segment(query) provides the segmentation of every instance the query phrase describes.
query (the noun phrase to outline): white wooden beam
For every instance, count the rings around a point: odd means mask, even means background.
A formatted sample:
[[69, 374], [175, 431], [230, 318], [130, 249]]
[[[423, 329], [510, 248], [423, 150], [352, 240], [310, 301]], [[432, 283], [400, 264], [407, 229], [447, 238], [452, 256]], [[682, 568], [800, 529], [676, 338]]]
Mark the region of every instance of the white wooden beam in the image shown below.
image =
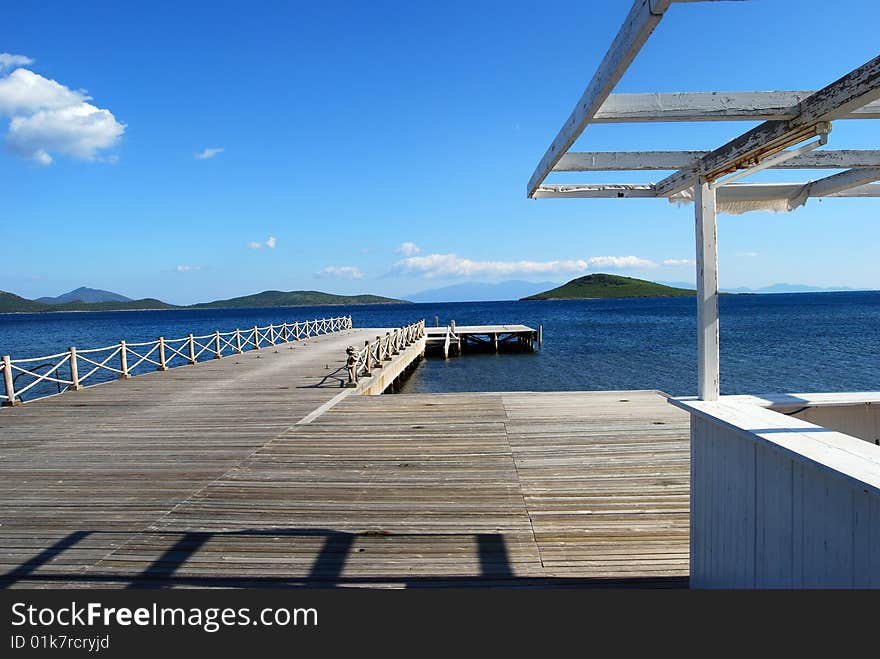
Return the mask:
[[[652, 184], [543, 184], [535, 191], [534, 198], [652, 198], [658, 196]], [[739, 201], [768, 201], [780, 199], [790, 199], [800, 194], [809, 183], [759, 183], [733, 184], [717, 188], [716, 195], [718, 202]], [[820, 188], [808, 189], [808, 197], [880, 197], [880, 184], [868, 184], [837, 191], [825, 192]], [[673, 195], [673, 200], [679, 195]]]
[[[553, 169], [554, 172], [667, 170], [692, 169], [696, 167], [699, 160], [709, 154], [709, 151], [637, 151], [635, 152], [570, 152], [564, 155]], [[880, 150], [823, 150], [797, 156], [784, 162], [774, 165], [773, 169], [843, 169], [880, 167]]]
[[720, 363], [718, 301], [717, 252], [717, 221], [715, 188], [703, 178], [694, 188], [695, 196], [696, 281], [697, 285], [698, 368], [698, 392], [701, 400], [718, 400], [720, 393], [719, 377]]
[[763, 158], [815, 135], [824, 130], [822, 124], [876, 100], [880, 99], [880, 55], [800, 102], [795, 108], [795, 118], [785, 121], [767, 121], [731, 141], [700, 159], [695, 170], [681, 170], [657, 184], [658, 195], [668, 196], [694, 185], [699, 177], [713, 180], [722, 175], [756, 163]]
[[[812, 91], [770, 91], [720, 92], [691, 92], [610, 94], [589, 123], [668, 122], [697, 121], [758, 121], [795, 119], [797, 105], [816, 92]], [[880, 119], [880, 103], [876, 101], [837, 117], [841, 119]]]
[[870, 168], [866, 169], [852, 169], [808, 183], [807, 196], [822, 197], [840, 193], [880, 180], [880, 168]]
[[583, 94], [537, 166], [528, 184], [527, 194], [531, 196], [563, 155], [577, 139], [609, 95], [660, 21], [669, 4], [669, 0], [636, 0], [624, 22]]
[[533, 197], [537, 199], [542, 198], [653, 198], [657, 196], [653, 184], [596, 184], [553, 185], [543, 184], [534, 192]]

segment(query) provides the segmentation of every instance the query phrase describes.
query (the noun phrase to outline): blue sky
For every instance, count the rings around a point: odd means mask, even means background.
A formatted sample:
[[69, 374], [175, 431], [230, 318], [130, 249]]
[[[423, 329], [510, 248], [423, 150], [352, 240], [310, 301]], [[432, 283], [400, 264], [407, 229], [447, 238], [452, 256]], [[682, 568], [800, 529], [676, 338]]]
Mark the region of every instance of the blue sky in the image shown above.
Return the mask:
[[[582, 92], [632, 3], [623, 1], [558, 3], [546, 8], [518, 2], [368, 3], [53, 3], [14, 3], [6, 8], [0, 51], [11, 55], [0, 78], [3, 257], [0, 288], [33, 298], [85, 285], [183, 303], [275, 289], [316, 289], [342, 293], [370, 292], [398, 296], [462, 281], [563, 281], [592, 270], [669, 281], [694, 281], [693, 265], [664, 265], [664, 261], [693, 259], [693, 210], [658, 200], [527, 200], [524, 189], [534, 167]], [[872, 0], [804, 1], [794, 13], [788, 1], [674, 4], [615, 91], [624, 92], [819, 88], [876, 56], [880, 4]], [[720, 279], [722, 287], [757, 287], [782, 281], [824, 286], [880, 287], [876, 200], [827, 199], [786, 215], [759, 212], [719, 218]], [[580, 150], [712, 149], [749, 128], [751, 123], [601, 125], [589, 128], [576, 146]], [[829, 148], [878, 148], [880, 129], [865, 121], [835, 122]], [[16, 100], [22, 85], [44, 85], [59, 109], [38, 117]], [[645, 182], [662, 178], [661, 172], [555, 176], [556, 182]], [[763, 180], [808, 180], [824, 172], [789, 172], [765, 174]], [[84, 125], [75, 114], [83, 106], [93, 115]]]

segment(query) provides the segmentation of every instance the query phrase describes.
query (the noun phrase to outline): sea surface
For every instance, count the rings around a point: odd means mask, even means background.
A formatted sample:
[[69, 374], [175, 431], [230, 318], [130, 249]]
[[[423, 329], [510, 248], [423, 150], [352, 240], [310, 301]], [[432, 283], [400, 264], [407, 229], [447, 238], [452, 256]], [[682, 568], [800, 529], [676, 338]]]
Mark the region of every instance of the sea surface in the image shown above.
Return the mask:
[[[0, 353], [20, 358], [50, 355], [76, 345], [79, 349], [108, 345], [123, 340], [135, 342], [221, 331], [350, 314], [355, 327], [397, 327], [424, 318], [430, 326], [438, 315], [442, 325], [453, 319], [459, 324], [524, 324], [544, 328], [544, 347], [535, 353], [467, 354], [447, 360], [430, 358], [421, 364], [405, 385], [404, 392], [601, 390], [658, 389], [677, 396], [696, 393], [696, 302], [691, 297], [557, 301], [526, 301], [354, 306], [20, 314], [0, 314]], [[722, 296], [720, 300], [722, 393], [802, 392], [880, 390], [880, 291]]]

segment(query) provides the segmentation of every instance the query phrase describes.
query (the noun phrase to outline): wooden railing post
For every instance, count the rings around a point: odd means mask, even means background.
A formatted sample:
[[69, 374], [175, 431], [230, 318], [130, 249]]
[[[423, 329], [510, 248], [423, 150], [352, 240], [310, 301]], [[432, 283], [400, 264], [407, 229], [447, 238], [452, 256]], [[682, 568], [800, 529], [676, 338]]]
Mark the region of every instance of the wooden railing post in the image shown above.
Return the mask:
[[287, 323], [285, 322], [282, 326], [282, 342], [286, 344], [287, 343], [289, 343], [289, 332]]
[[77, 391], [80, 389], [79, 382], [78, 368], [76, 348], [72, 346], [69, 349], [69, 361], [71, 377], [71, 383], [68, 390]]
[[273, 346], [276, 344], [275, 337], [274, 325], [270, 323], [269, 328], [269, 340], [271, 345]]
[[299, 326], [298, 321], [295, 321], [293, 328], [293, 333], [294, 341], [299, 340], [300, 336], [299, 335]]
[[130, 375], [128, 371], [127, 358], [127, 352], [126, 343], [124, 340], [120, 342], [120, 358], [121, 372], [118, 379], [129, 379]]
[[4, 355], [2, 359], [4, 368], [3, 369], [4, 380], [6, 400], [2, 402], [2, 406], [12, 406], [20, 404], [20, 401], [16, 401], [14, 387], [12, 372], [11, 360], [9, 355]]
[[242, 354], [241, 337], [241, 333], [239, 328], [236, 328], [235, 332], [235, 336], [236, 354]]
[[221, 353], [220, 340], [221, 342], [219, 330], [215, 330], [214, 341], [215, 352], [214, 359], [219, 359], [222, 357]]
[[356, 350], [354, 346], [350, 346], [346, 349], [347, 359], [346, 364], [348, 371], [348, 381], [345, 387], [356, 387], [358, 379], [357, 366], [358, 359]]
[[365, 375], [369, 378], [372, 374], [372, 355], [369, 341], [365, 339], [364, 348], [365, 352], [366, 350], [365, 367]]
[[195, 355], [194, 336], [191, 332], [188, 336], [189, 364], [194, 365], [196, 362]]
[[253, 329], [254, 341], [255, 349], [259, 349], [260, 346], [259, 341], [259, 335], [258, 326], [255, 325]]
[[384, 356], [383, 347], [383, 342], [381, 336], [376, 336], [376, 363], [374, 364], [374, 368], [383, 368], [382, 360]]
[[393, 350], [391, 333], [386, 331], [385, 340], [385, 347], [383, 351], [384, 357], [383, 356], [384, 361], [391, 361], [392, 359]]
[[157, 368], [158, 371], [166, 371], [167, 369], [165, 350], [165, 346], [164, 337], [160, 336], [158, 340], [159, 366]]

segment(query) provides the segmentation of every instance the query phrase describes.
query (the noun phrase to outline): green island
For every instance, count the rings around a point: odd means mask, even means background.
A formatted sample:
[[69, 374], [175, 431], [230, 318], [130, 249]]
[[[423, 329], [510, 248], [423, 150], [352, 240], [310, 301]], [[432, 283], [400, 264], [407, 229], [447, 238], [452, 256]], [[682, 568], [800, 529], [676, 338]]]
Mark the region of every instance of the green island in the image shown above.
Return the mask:
[[641, 279], [601, 273], [596, 273], [574, 279], [558, 287], [530, 296], [520, 299], [525, 300], [584, 299], [640, 297], [695, 296], [696, 290], [673, 287]]
[[146, 298], [137, 300], [85, 302], [79, 300], [60, 303], [50, 303], [27, 299], [9, 292], [0, 291], [0, 313], [13, 313], [71, 311], [101, 311], [148, 310], [222, 308], [243, 308], [374, 304], [406, 304], [407, 301], [373, 295], [337, 295], [315, 291], [266, 291], [251, 295], [184, 306], [173, 305], [154, 298]]

